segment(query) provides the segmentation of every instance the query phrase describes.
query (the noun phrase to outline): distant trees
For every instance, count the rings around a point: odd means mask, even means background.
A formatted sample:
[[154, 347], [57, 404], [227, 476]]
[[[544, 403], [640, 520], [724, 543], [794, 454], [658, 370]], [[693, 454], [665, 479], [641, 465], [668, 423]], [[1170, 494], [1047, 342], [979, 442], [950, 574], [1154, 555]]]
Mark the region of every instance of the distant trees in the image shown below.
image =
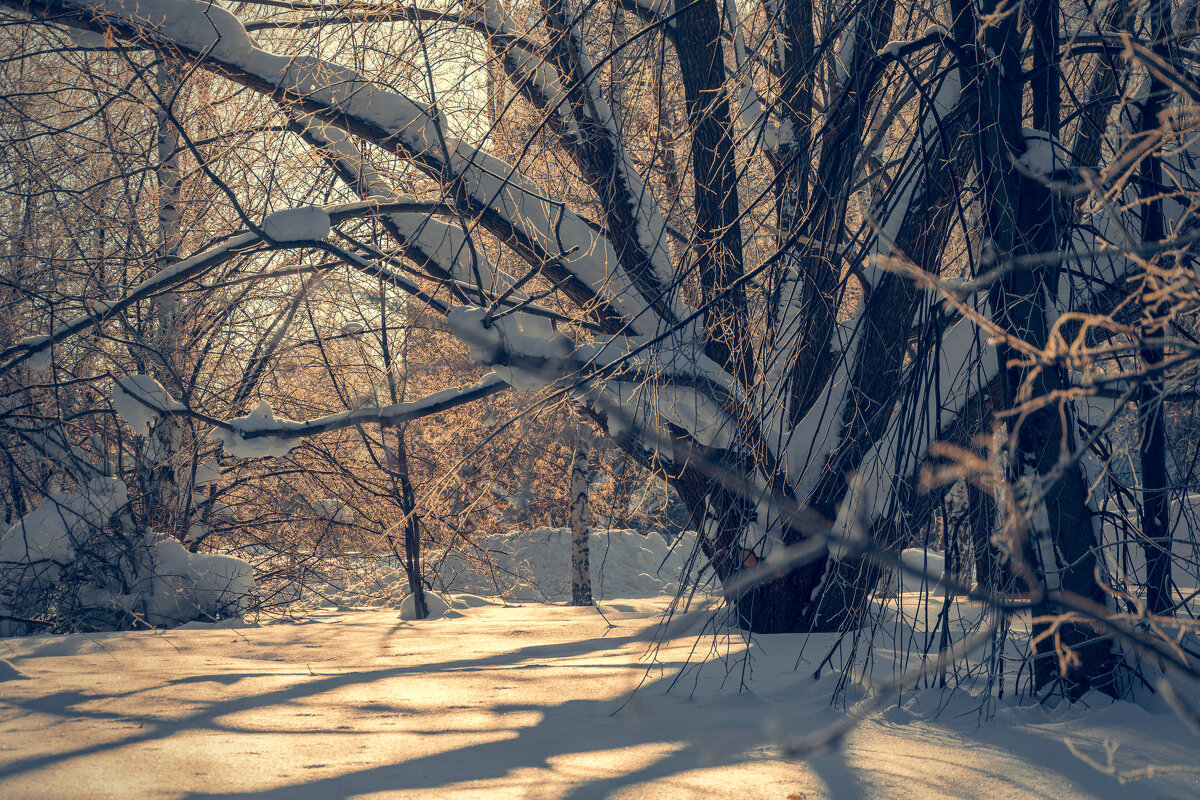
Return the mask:
[[[158, 269], [62, 316], [27, 308], [0, 361], [15, 397], [27, 366], [50, 355], [57, 365], [97, 331], [114, 332], [143, 307], [162, 325], [171, 293], [193, 293], [198, 303], [243, 291], [182, 344], [197, 388], [217, 376], [236, 392], [178, 393], [177, 417], [217, 427], [226, 453], [254, 456], [285, 452], [307, 437], [347, 430], [402, 454], [375, 434], [515, 388], [573, 400], [641, 465], [667, 476], [699, 531], [705, 571], [723, 582], [742, 625], [754, 631], [854, 631], [879, 610], [881, 578], [903, 547], [948, 520], [947, 494], [968, 498], [964, 524], [978, 570], [950, 592], [971, 590], [1003, 619], [1013, 589], [1033, 597], [1035, 688], [1076, 698], [1092, 687], [1120, 695], [1130, 684], [1122, 647], [1153, 647], [1142, 633], [1186, 606], [1173, 576], [1196, 565], [1175, 554], [1179, 501], [1194, 467], [1173, 460], [1165, 436], [1175, 397], [1194, 380], [1195, 59], [1186, 45], [1198, 32], [1193, 5], [1142, 4], [811, 2], [749, 4], [655, 0], [585, 3], [317, 6], [156, 0], [125, 8], [83, 0], [10, 3], [15, 18], [88, 29], [106, 37], [72, 74], [84, 83], [121, 63], [131, 85], [204, 99], [206, 111], [166, 117], [185, 144], [188, 180], [204, 187], [206, 234], [179, 242], [180, 260], [168, 265], [148, 247], [138, 261]], [[346, 368], [329, 355], [346, 342], [329, 321], [357, 313], [360, 331], [409, 339], [432, 317], [425, 364], [464, 350], [489, 373], [454, 392], [397, 393], [387, 340], [365, 348], [364, 388], [386, 371], [386, 403], [351, 399]], [[340, 401], [297, 424], [263, 413], [229, 420], [289, 356], [287, 330], [307, 314], [308, 339]], [[235, 336], [208, 356], [204, 335], [221, 314], [246, 317]], [[27, 238], [19, 203], [4, 222], [20, 261], [44, 250]], [[383, 461], [407, 527], [416, 520], [398, 465]], [[26, 28], [14, 27], [10, 70], [35, 57]], [[430, 367], [420, 392], [464, 382], [455, 370]], [[9, 109], [39, 95], [14, 76]], [[172, 186], [170, 159], [158, 157], [159, 186]], [[37, 134], [52, 143], [73, 135], [66, 125]], [[199, 131], [198, 118], [243, 128]], [[238, 383], [234, 360], [251, 351]], [[148, 221], [144, 205], [120, 212]]]

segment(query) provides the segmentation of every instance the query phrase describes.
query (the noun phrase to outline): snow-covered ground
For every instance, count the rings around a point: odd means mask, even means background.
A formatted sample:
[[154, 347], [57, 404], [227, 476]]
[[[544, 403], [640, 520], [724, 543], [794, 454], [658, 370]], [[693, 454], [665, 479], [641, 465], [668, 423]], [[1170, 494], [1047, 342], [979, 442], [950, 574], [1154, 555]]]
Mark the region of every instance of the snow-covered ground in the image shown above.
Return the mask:
[[[1067, 746], [1106, 764], [1105, 742], [1117, 744], [1114, 766], [1123, 771], [1153, 766], [1195, 765], [1199, 742], [1176, 718], [1126, 704], [1054, 710], [1006, 705], [981, 726], [974, 699], [926, 689], [865, 720], [834, 753], [784, 759], [776, 744], [843, 719], [828, 703], [832, 676], [813, 681], [811, 663], [793, 671], [802, 637], [787, 635], [756, 637], [748, 690], [741, 690], [743, 638], [731, 631], [697, 641], [694, 631], [676, 631], [649, 658], [647, 647], [667, 598], [606, 601], [596, 609], [508, 603], [463, 594], [453, 598], [454, 613], [437, 620], [405, 622], [396, 610], [317, 611], [296, 620], [259, 625], [189, 625], [179, 630], [0, 639], [0, 759], [0, 797], [11, 798], [553, 798], [956, 798], [1193, 798], [1200, 795], [1200, 777], [1172, 773], [1124, 786], [1081, 760]], [[824, 650], [809, 643], [804, 658]]]
[[[708, 614], [679, 615], [665, 630], [660, 623], [695, 541], [687, 535], [672, 548], [662, 536], [603, 530], [591, 535], [591, 563], [598, 608], [567, 608], [569, 536], [561, 529], [536, 529], [488, 539], [488, 564], [459, 554], [427, 554], [447, 593], [430, 593], [438, 618], [414, 623], [402, 603], [404, 572], [385, 560], [364, 559], [354, 579], [319, 592], [320, 604], [282, 622], [190, 624], [171, 630], [0, 639], [0, 798], [602, 798], [1045, 798], [1200, 797], [1199, 740], [1175, 716], [1101, 698], [1083, 706], [1050, 710], [1005, 700], [982, 722], [979, 699], [962, 692], [911, 688], [860, 723], [834, 752], [787, 758], [781, 746], [848, 719], [829, 704], [837, 674], [811, 675], [833, 640], [826, 636], [756, 636], [750, 644], [736, 629], [683, 623], [712, 621]], [[897, 599], [903, 613], [875, 637], [882, 664], [899, 638], [930, 629], [945, 601], [905, 582]], [[962, 602], [946, 609], [954, 631], [969, 629], [980, 608]], [[906, 557], [939, 572], [938, 555], [912, 551]], [[1160, 773], [1123, 786], [1109, 771], [1133, 776], [1150, 767]]]

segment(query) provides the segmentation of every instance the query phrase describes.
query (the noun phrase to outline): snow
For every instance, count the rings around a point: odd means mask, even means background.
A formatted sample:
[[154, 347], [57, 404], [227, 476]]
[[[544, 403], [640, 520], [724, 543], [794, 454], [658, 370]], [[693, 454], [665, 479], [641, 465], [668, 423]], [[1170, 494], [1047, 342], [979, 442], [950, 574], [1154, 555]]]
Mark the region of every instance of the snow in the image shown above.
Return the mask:
[[[446, 597], [436, 592], [426, 591], [424, 594], [427, 613], [427, 621], [443, 617], [451, 609], [450, 602]], [[414, 596], [410, 594], [402, 600], [400, 618], [403, 620], [412, 621], [417, 619]]]
[[706, 447], [725, 449], [731, 448], [734, 444], [735, 424], [726, 411], [714, 400], [690, 388], [664, 385], [655, 388], [654, 398], [657, 402], [656, 409], [662, 418], [689, 432], [698, 443]]
[[[422, 560], [435, 572], [434, 587], [445, 595], [451, 609], [494, 603], [567, 602], [571, 597], [570, 569], [571, 535], [567, 528], [543, 528], [517, 530], [483, 539], [479, 551], [426, 550]], [[696, 545], [695, 534], [685, 533], [674, 545], [657, 532], [642, 533], [632, 530], [591, 529], [589, 536], [590, 568], [593, 596], [600, 600], [658, 597], [675, 593], [685, 565]], [[344, 581], [324, 586], [315, 595], [322, 604], [343, 608], [405, 605], [408, 592], [407, 575], [395, 558], [363, 559], [355, 564], [354, 575]], [[465, 606], [463, 598], [472, 598]]]
[[[242, 614], [255, 587], [250, 564], [228, 555], [188, 552], [176, 541], [155, 535], [130, 532], [126, 515], [122, 514], [129, 500], [125, 484], [115, 477], [96, 478], [73, 492], [47, 495], [37, 507], [0, 536], [0, 614], [40, 620], [56, 612], [55, 605], [78, 608], [77, 619], [101, 613], [128, 624], [133, 616], [153, 626]], [[0, 619], [0, 633], [12, 633], [24, 623]]]
[[112, 402], [114, 410], [129, 426], [137, 434], [146, 435], [157, 422], [162, 412], [184, 409], [182, 405], [171, 397], [163, 386], [150, 375], [131, 375], [117, 381], [114, 385]]
[[215, 428], [210, 434], [210, 440], [221, 444], [229, 455], [242, 458], [283, 457], [302, 444], [301, 438], [269, 435], [247, 437], [246, 434], [265, 429], [301, 428], [302, 424], [285, 418], [276, 418], [272, 409], [266, 401], [262, 401], [258, 407], [247, 416], [236, 418], [230, 421], [231, 429]]
[[0, 682], [25, 679], [27, 677], [9, 662], [5, 660], [0, 660]]
[[907, 568], [923, 573], [924, 577], [918, 577], [912, 574], [897, 570], [892, 574], [888, 587], [889, 595], [898, 596], [908, 593], [925, 591], [936, 597], [944, 596], [945, 590], [935, 582], [945, 576], [945, 554], [917, 548], [910, 548], [902, 551], [900, 555], [901, 561]]
[[486, 309], [472, 306], [458, 306], [450, 309], [446, 319], [452, 333], [469, 346], [471, 357], [479, 364], [492, 366], [496, 374], [514, 389], [537, 390], [576, 370], [571, 355], [574, 345], [572, 341], [554, 330], [549, 320], [531, 315], [516, 313], [488, 320]]
[[1057, 170], [1062, 168], [1065, 163], [1061, 146], [1051, 135], [1044, 131], [1023, 127], [1022, 131], [1026, 148], [1025, 152], [1018, 159], [1020, 164], [1033, 174], [1041, 176], [1050, 176]]
[[849, 78], [851, 68], [856, 54], [858, 29], [860, 22], [860, 17], [855, 15], [846, 26], [840, 37], [837, 47], [834, 62], [836, 79], [839, 86], [845, 86]]
[[215, 554], [189, 553], [178, 541], [163, 539], [155, 545], [153, 590], [146, 602], [145, 620], [152, 625], [168, 625], [190, 620], [240, 616], [248, 605], [254, 585], [251, 566], [237, 557]]
[[733, 32], [734, 51], [737, 70], [735, 76], [737, 83], [738, 100], [741, 111], [739, 119], [746, 131], [747, 138], [752, 141], [761, 138], [761, 145], [767, 152], [779, 152], [781, 142], [778, 128], [770, 123], [769, 116], [753, 86], [742, 28], [735, 0], [724, 0], [724, 14]]
[[[200, 487], [210, 485], [218, 482], [221, 475], [221, 469], [216, 459], [211, 459], [197, 465], [195, 470], [194, 487]], [[200, 502], [207, 500], [205, 496]]]
[[29, 582], [31, 570], [39, 578], [51, 581], [57, 580], [61, 569], [76, 559], [76, 544], [89, 535], [98, 522], [104, 523], [128, 503], [125, 484], [116, 478], [97, 478], [75, 492], [47, 495], [37, 507], [12, 526], [0, 539], [0, 604], [10, 581]]
[[495, 373], [490, 373], [472, 384], [440, 390], [413, 401], [397, 403], [382, 407], [370, 405], [301, 422], [275, 416], [273, 410], [264, 400], [252, 414], [231, 420], [228, 427], [217, 427], [210, 432], [210, 440], [221, 443], [229, 455], [245, 458], [282, 457], [301, 445], [303, 437], [368, 423], [388, 425], [438, 413], [501, 391], [508, 385]]
[[50, 369], [52, 362], [52, 352], [50, 348], [50, 336], [29, 336], [17, 342], [16, 346], [33, 352], [27, 363], [28, 368], [36, 374], [44, 374]]
[[[494, 559], [494, 565], [475, 565], [459, 554], [449, 554], [441, 564], [440, 579], [446, 589], [480, 595], [495, 595], [509, 601], [567, 601], [571, 595], [570, 569], [571, 535], [567, 528], [537, 528], [490, 537], [483, 543]], [[633, 530], [590, 530], [589, 535], [589, 558], [593, 596], [601, 600], [616, 598], [644, 598], [673, 594], [678, 586], [685, 564], [695, 546], [694, 534], [686, 534], [673, 548], [664, 537], [654, 531], [643, 535]]]
[[672, 634], [650, 652], [664, 600], [641, 600], [587, 607], [464, 605], [456, 616], [418, 622], [401, 621], [394, 610], [322, 612], [257, 627], [197, 626], [167, 631], [5, 640], [6, 659], [31, 679], [5, 682], [0, 704], [0, 797], [174, 800], [182, 797], [325, 798], [654, 798], [763, 800], [849, 798], [1052, 798], [1066, 800], [1142, 797], [1190, 798], [1200, 790], [1195, 774], [1159, 775], [1127, 786], [1087, 765], [1071, 749], [1104, 763], [1106, 742], [1118, 746], [1113, 764], [1122, 771], [1152, 765], [1194, 765], [1197, 737], [1173, 716], [1092, 698], [1086, 707], [1048, 709], [1003, 702], [992, 720], [980, 722], [976, 699], [957, 692], [909, 688], [882, 712], [870, 714], [834, 750], [788, 758], [778, 743], [820, 731], [846, 717], [827, 702], [836, 674], [810, 675], [830, 640], [816, 636], [795, 668], [803, 636], [758, 636], [752, 644], [727, 631], [697, 646], [693, 630]]
[[263, 222], [261, 228], [266, 237], [279, 243], [288, 243], [323, 240], [330, 234], [331, 221], [327, 212], [321, 208], [313, 206], [306, 206], [283, 210], [270, 214]]
[[[787, 475], [795, 487], [795, 496], [802, 502], [806, 501], [817, 486], [826, 459], [840, 440], [846, 405], [850, 397], [851, 379], [858, 348], [862, 337], [858, 332], [862, 311], [858, 310], [852, 318], [836, 325], [830, 346], [842, 353], [831, 378], [824, 387], [821, 394], [798, 424], [783, 436], [783, 457], [786, 463]], [[778, 408], [776, 425], [783, 425], [783, 408]]]

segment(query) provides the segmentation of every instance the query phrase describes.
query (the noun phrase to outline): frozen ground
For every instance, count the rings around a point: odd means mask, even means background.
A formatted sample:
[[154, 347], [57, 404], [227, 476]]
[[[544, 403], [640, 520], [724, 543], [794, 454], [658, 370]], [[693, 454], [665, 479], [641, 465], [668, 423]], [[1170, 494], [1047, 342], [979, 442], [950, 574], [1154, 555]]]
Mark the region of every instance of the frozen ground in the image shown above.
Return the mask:
[[[756, 640], [752, 691], [738, 691], [740, 670], [727, 678], [725, 666], [743, 646], [741, 637], [721, 637], [698, 648], [691, 632], [670, 639], [657, 652], [657, 666], [646, 662], [646, 635], [667, 601], [663, 598], [604, 602], [601, 611], [535, 604], [503, 606], [476, 596], [459, 595], [449, 617], [421, 622], [402, 622], [397, 610], [317, 611], [298, 621], [239, 627], [193, 626], [167, 631], [0, 640], [0, 728], [0, 797], [9, 798], [561, 798], [942, 798], [1192, 798], [1200, 796], [1200, 781], [1192, 774], [1166, 775], [1123, 786], [1072, 755], [1066, 742], [1104, 762], [1104, 742], [1118, 743], [1114, 765], [1124, 771], [1152, 765], [1195, 765], [1199, 742], [1177, 719], [1127, 705], [1053, 711], [1006, 707], [981, 728], [972, 701], [928, 690], [868, 719], [833, 753], [793, 761], [781, 757], [772, 742], [821, 728], [841, 717], [827, 706], [831, 679], [810, 680], [811, 666], [792, 672], [800, 638], [777, 635]], [[687, 658], [707, 664], [665, 691]]]

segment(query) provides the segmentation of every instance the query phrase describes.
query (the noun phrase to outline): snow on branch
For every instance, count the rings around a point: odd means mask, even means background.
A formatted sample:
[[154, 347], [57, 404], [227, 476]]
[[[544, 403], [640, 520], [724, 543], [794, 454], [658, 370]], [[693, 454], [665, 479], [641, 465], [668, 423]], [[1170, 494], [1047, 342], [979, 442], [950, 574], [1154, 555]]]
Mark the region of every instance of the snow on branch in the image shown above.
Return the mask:
[[113, 402], [115, 410], [136, 432], [144, 434], [163, 415], [180, 415], [195, 416], [216, 424], [209, 438], [223, 445], [227, 453], [243, 458], [282, 457], [300, 445], [300, 439], [318, 434], [366, 424], [392, 426], [435, 414], [504, 391], [510, 385], [492, 372], [476, 383], [435, 392], [418, 400], [379, 407], [360, 408], [305, 421], [296, 421], [278, 417], [265, 401], [248, 415], [224, 422], [197, 414], [174, 398], [150, 375], [134, 375], [121, 379], [114, 385]]
[[769, 152], [776, 152], [779, 148], [780, 139], [778, 126], [771, 123], [768, 111], [764, 107], [759, 95], [753, 86], [749, 59], [736, 2], [732, 0], [724, 0], [724, 12], [733, 37], [736, 71], [730, 75], [737, 83], [737, 91], [741, 123], [746, 130], [746, 136], [752, 143], [761, 137], [762, 146]]
[[[474, 361], [487, 366], [516, 389], [533, 391], [553, 386], [606, 416], [609, 436], [619, 440], [628, 436], [666, 459], [674, 458], [677, 450], [668, 443], [682, 435], [708, 450], [732, 450], [742, 448], [766, 458], [772, 457], [754, 426], [738, 425], [738, 419], [750, 419], [756, 414], [739, 384], [706, 355], [694, 337], [610, 337], [579, 345], [554, 330], [548, 321], [517, 312], [489, 319], [484, 308], [455, 306], [446, 317], [452, 333], [469, 346]], [[669, 433], [664, 424], [669, 423], [676, 431]]]
[[[369, 164], [344, 131], [308, 115], [296, 115], [293, 128], [328, 161], [344, 181], [365, 200], [374, 204], [385, 227], [408, 259], [432, 275], [466, 284], [475, 284], [479, 291], [493, 293], [507, 292], [515, 284], [515, 279], [496, 268], [479, 248], [474, 247], [468, 230], [437, 220], [415, 200], [397, 194], [392, 185]], [[513, 292], [513, 299], [520, 301], [527, 299], [521, 292]], [[396, 210], [410, 206], [414, 211]]]
[[114, 410], [129, 426], [136, 434], [145, 435], [155, 426], [162, 415], [186, 411], [185, 406], [170, 396], [166, 389], [154, 378], [148, 375], [131, 375], [117, 381], [114, 385], [112, 402]]
[[894, 512], [896, 491], [906, 476], [915, 474], [927, 457], [930, 447], [970, 406], [971, 400], [977, 397], [999, 373], [999, 362], [993, 353], [984, 354], [986, 335], [969, 319], [961, 319], [944, 332], [934, 354], [919, 366], [915, 380], [919, 389], [914, 396], [925, 398], [912, 409], [897, 408], [884, 432], [869, 450], [860, 463], [853, 488], [844, 498], [837, 525], [843, 527], [853, 524], [872, 525], [884, 514]]
[[[673, 292], [665, 302], [659, 300], [674, 280], [674, 271], [667, 241], [667, 226], [656, 201], [632, 162], [611, 108], [600, 87], [599, 73], [590, 56], [582, 26], [582, 14], [577, 14], [568, 0], [555, 5], [546, 22], [552, 33], [553, 44], [548, 58], [514, 60], [510, 47], [502, 53], [508, 74], [538, 107], [556, 109], [559, 135], [606, 210], [607, 228], [622, 253], [626, 270], [637, 280], [648, 304], [662, 304], [659, 310], [670, 319], [683, 315]], [[633, 39], [618, 44], [608, 58], [612, 58]], [[488, 7], [495, 7], [495, 0], [486, 0]], [[528, 71], [531, 64], [537, 72]]]
[[331, 222], [328, 214], [322, 209], [311, 205], [274, 212], [262, 222], [261, 230], [270, 241], [281, 244], [299, 244], [324, 240], [330, 233]]
[[210, 435], [211, 440], [222, 444], [227, 453], [240, 458], [282, 457], [300, 445], [303, 438], [365, 424], [392, 426], [435, 414], [504, 391], [509, 385], [492, 372], [476, 383], [436, 392], [418, 400], [381, 407], [361, 408], [329, 415], [308, 421], [295, 421], [277, 417], [265, 401], [247, 416], [236, 418], [214, 429]]
[[629, 13], [633, 14], [649, 24], [657, 24], [664, 20], [669, 20], [676, 12], [674, 0], [617, 0], [619, 6]]
[[54, 344], [96, 326], [118, 314], [133, 304], [192, 279], [228, 259], [248, 252], [259, 246], [263, 239], [255, 233], [242, 233], [228, 239], [222, 244], [195, 255], [159, 272], [153, 277], [132, 288], [119, 301], [96, 303], [89, 312], [56, 326], [49, 335], [25, 337], [0, 353], [0, 374], [32, 359], [35, 369], [42, 366], [42, 362], [48, 365], [48, 354]]

